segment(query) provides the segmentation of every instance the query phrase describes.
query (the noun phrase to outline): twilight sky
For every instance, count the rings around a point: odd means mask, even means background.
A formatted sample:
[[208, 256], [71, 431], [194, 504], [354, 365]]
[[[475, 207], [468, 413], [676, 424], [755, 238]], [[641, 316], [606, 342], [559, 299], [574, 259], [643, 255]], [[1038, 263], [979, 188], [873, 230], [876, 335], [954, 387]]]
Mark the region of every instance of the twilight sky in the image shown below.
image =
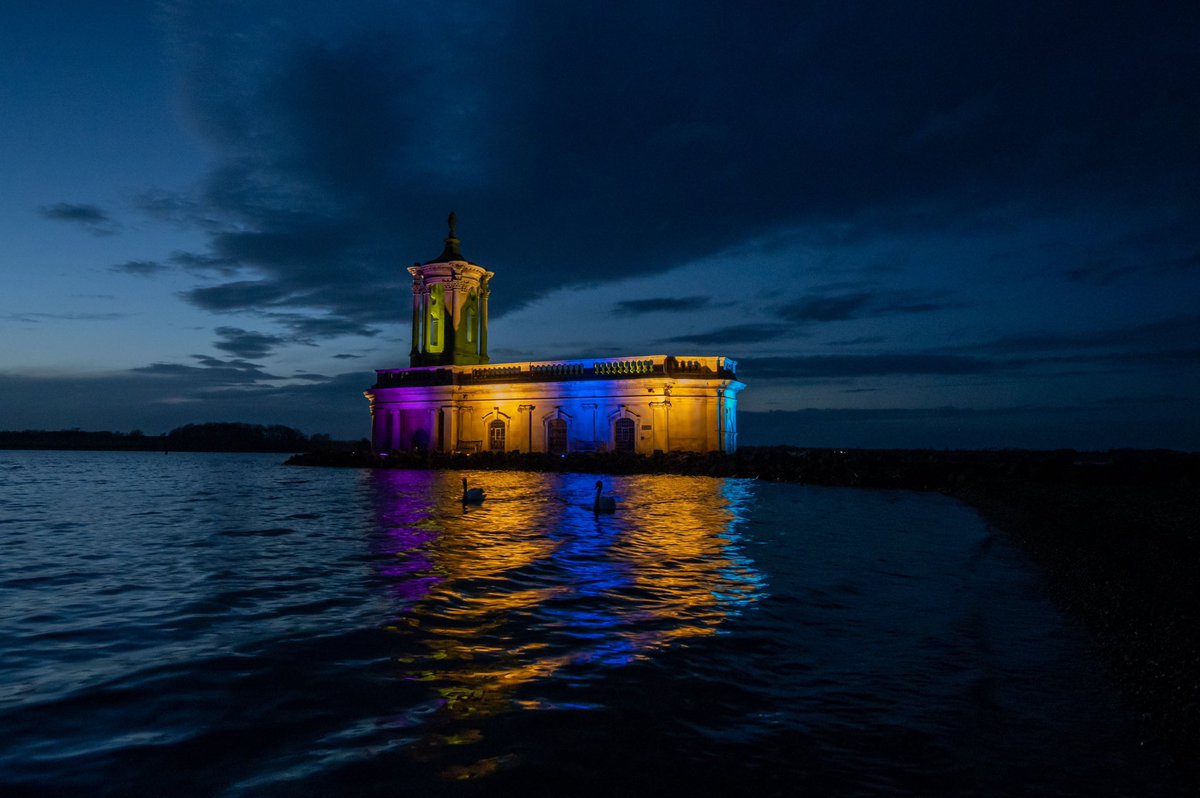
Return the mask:
[[150, 434], [203, 420], [278, 423], [354, 439], [370, 433], [365, 390], [376, 368], [407, 366], [410, 295], [405, 267], [439, 254], [448, 210], [457, 211], [464, 255], [494, 272], [489, 341], [493, 362], [595, 355], [725, 354], [740, 362], [742, 442], [832, 446], [1104, 448], [1122, 446], [1200, 449], [1200, 4], [1181, 3], [883, 3], [349, 2], [57, 2], [0, 4], [0, 429], [141, 429]]

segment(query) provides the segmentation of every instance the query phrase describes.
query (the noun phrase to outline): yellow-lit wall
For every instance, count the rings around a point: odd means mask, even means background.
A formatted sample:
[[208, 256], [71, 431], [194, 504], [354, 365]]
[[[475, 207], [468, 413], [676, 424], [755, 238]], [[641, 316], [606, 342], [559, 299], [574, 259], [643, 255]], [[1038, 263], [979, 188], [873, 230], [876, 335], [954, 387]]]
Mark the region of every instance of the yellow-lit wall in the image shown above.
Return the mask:
[[[557, 418], [566, 423], [566, 451], [617, 450], [616, 423], [620, 418], [634, 421], [634, 451], [645, 455], [656, 451], [733, 451], [736, 447], [736, 402], [743, 383], [716, 375], [716, 369], [698, 376], [640, 376], [608, 379], [549, 379], [462, 385], [377, 387], [365, 393], [371, 402], [374, 446], [382, 452], [415, 448], [474, 451], [494, 448], [489, 425], [500, 420], [503, 430], [503, 451], [552, 451], [552, 426]], [[517, 368], [504, 363], [491, 369]]]

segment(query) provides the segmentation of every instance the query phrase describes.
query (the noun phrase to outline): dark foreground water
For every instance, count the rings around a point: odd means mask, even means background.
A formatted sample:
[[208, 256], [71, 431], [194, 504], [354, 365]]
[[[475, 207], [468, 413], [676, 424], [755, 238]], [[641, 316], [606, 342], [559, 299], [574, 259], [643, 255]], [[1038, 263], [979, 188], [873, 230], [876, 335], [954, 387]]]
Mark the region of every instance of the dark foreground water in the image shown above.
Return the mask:
[[1180, 792], [1169, 766], [1124, 714], [1077, 628], [1046, 601], [1037, 573], [971, 509], [945, 497], [691, 477], [629, 476], [606, 481], [621, 500], [616, 516], [596, 517], [589, 508], [595, 476], [488, 472], [466, 474], [492, 498], [464, 511], [458, 473], [286, 468], [278, 455], [0, 452], [0, 795], [265, 795], [1160, 795]]

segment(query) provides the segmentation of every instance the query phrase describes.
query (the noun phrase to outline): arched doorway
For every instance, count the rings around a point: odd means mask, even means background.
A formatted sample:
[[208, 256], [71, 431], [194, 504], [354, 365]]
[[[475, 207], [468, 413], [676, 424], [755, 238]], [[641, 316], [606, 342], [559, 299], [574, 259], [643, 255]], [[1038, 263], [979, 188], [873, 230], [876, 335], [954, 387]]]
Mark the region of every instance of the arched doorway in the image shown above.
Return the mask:
[[490, 451], [506, 451], [506, 424], [497, 418], [488, 424], [488, 447]]
[[567, 451], [567, 422], [561, 418], [555, 418], [548, 422], [548, 451], [552, 454], [565, 454]]
[[626, 418], [621, 418], [616, 421], [614, 425], [614, 449], [619, 452], [633, 452], [636, 448], [636, 424], [632, 419]]

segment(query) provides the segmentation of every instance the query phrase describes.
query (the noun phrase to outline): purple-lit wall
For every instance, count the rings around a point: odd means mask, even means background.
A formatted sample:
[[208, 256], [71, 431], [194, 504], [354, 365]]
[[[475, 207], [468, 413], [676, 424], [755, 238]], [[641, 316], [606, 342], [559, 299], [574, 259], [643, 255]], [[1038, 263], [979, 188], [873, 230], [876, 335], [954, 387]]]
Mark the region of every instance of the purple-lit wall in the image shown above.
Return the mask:
[[[655, 451], [735, 451], [737, 444], [736, 408], [738, 394], [745, 386], [732, 376], [732, 361], [716, 357], [680, 359], [657, 356], [616, 360], [502, 364], [485, 367], [450, 367], [438, 373], [454, 375], [450, 385], [389, 385], [385, 377], [423, 377], [428, 375], [412, 369], [382, 370], [380, 384], [365, 393], [371, 405], [373, 443], [377, 452], [418, 448], [445, 451], [610, 451], [624, 449], [645, 454]], [[480, 384], [480, 380], [511, 375], [512, 380]], [[578, 379], [570, 379], [575, 369], [580, 372]]]

